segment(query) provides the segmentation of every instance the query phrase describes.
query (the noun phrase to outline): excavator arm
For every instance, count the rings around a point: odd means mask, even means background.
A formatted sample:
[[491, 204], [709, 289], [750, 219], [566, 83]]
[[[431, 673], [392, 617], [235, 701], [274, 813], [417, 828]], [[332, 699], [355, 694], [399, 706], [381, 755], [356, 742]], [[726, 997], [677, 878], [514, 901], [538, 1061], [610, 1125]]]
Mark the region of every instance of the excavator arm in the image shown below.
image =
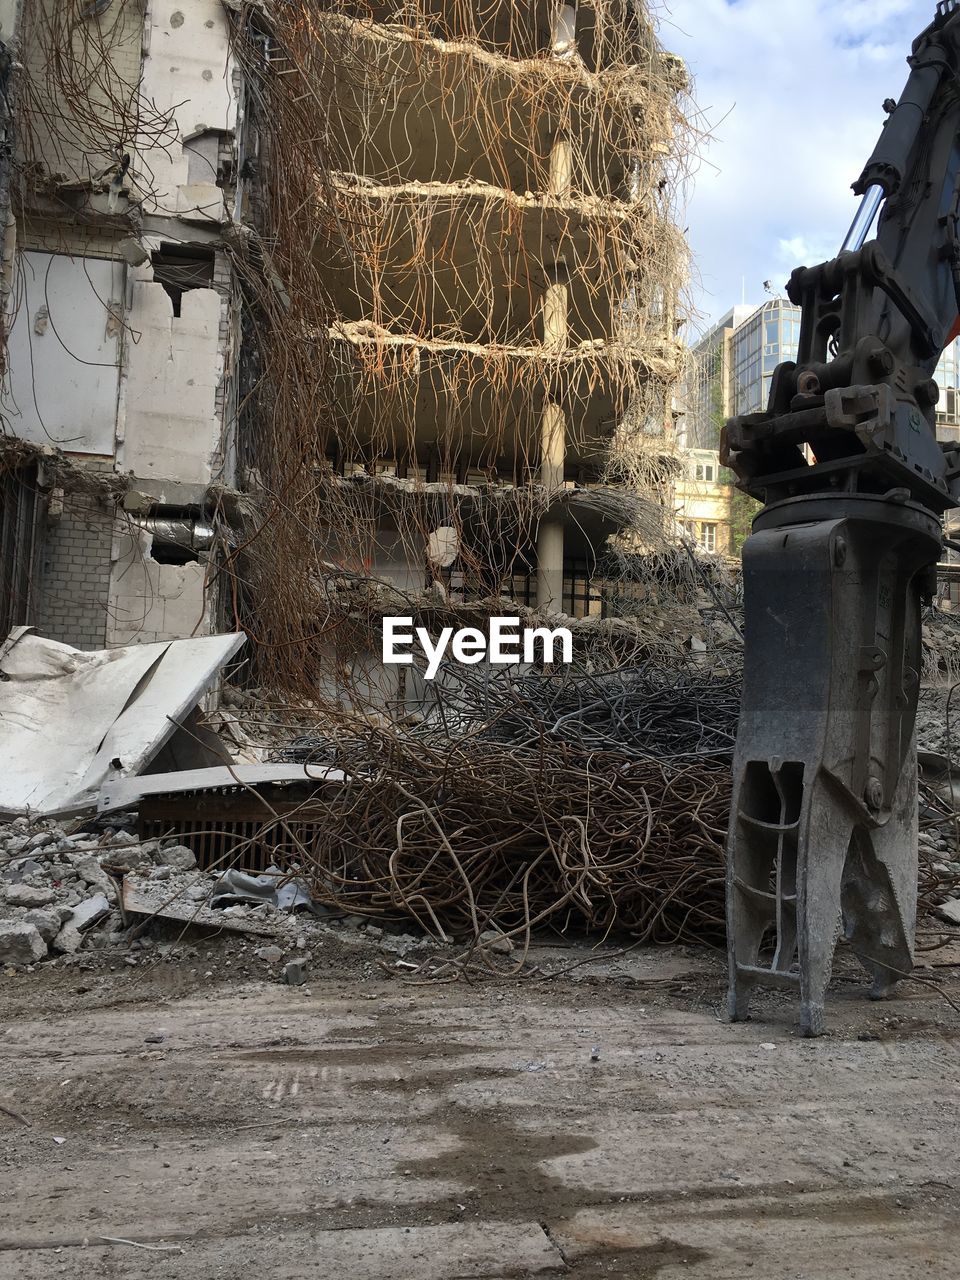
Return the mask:
[[[722, 431], [721, 460], [738, 475], [739, 486], [763, 503], [743, 552], [745, 627], [744, 691], [736, 748], [727, 862], [727, 912], [731, 1018], [744, 1018], [757, 983], [799, 990], [801, 1031], [819, 1035], [835, 947], [842, 933], [873, 979], [872, 995], [881, 997], [912, 968], [917, 892], [917, 798], [915, 728], [921, 665], [921, 605], [934, 593], [944, 511], [960, 503], [960, 453], [935, 439], [936, 365], [960, 317], [960, 0], [946, 0], [911, 49], [909, 78], [898, 102], [887, 101], [883, 133], [854, 188], [863, 201], [842, 249], [832, 262], [793, 271], [787, 295], [802, 311], [797, 360], [775, 370], [767, 411], [733, 418]], [[876, 238], [866, 239], [879, 212]]]

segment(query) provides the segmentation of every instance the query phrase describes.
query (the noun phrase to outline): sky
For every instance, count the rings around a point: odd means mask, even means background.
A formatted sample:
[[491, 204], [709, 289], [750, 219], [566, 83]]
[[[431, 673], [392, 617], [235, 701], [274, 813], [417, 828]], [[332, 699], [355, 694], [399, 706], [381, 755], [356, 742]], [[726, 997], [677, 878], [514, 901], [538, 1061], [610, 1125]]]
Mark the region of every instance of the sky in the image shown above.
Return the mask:
[[697, 311], [690, 336], [695, 336], [735, 304], [763, 302], [765, 279], [781, 293], [793, 268], [835, 257], [858, 205], [849, 185], [858, 177], [883, 125], [882, 100], [899, 96], [909, 71], [905, 62], [913, 40], [933, 18], [936, 0], [661, 0], [659, 37], [665, 47], [683, 57], [693, 77], [698, 129], [709, 136], [699, 144], [684, 215], [693, 256], [692, 300]]

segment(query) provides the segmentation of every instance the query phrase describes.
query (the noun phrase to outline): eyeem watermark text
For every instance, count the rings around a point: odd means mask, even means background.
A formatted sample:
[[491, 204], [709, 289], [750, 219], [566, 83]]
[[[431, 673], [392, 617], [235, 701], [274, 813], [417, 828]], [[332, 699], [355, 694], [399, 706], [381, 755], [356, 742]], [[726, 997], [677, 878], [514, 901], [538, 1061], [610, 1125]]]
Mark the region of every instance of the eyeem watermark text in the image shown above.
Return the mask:
[[383, 619], [382, 644], [382, 660], [386, 665], [411, 664], [414, 660], [414, 650], [417, 645], [426, 661], [425, 678], [432, 681], [447, 653], [456, 661], [465, 665], [475, 665], [485, 661], [493, 665], [530, 664], [538, 662], [571, 664], [573, 657], [572, 633], [566, 628], [520, 628], [520, 617], [492, 617], [487, 633], [475, 628], [442, 628], [435, 643], [426, 628], [413, 627], [413, 617], [387, 617]]

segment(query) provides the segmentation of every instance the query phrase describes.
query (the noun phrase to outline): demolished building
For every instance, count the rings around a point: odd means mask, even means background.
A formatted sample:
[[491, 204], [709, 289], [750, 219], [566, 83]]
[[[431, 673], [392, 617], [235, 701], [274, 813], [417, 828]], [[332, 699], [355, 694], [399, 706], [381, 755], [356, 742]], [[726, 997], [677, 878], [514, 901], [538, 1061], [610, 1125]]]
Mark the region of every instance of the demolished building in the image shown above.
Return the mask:
[[2, 628], [31, 623], [52, 639], [87, 649], [160, 641], [223, 629], [208, 558], [215, 540], [216, 489], [233, 485], [237, 313], [231, 266], [223, 237], [235, 213], [237, 89], [229, 56], [229, 14], [218, 0], [163, 6], [141, 0], [7, 0], [0, 8], [8, 152], [1, 204], [6, 215], [3, 268], [6, 346], [2, 409]]
[[289, 676], [284, 656], [338, 686], [368, 649], [378, 599], [370, 584], [446, 606], [489, 600], [588, 618], [608, 611], [602, 556], [609, 535], [641, 526], [647, 544], [660, 541], [669, 473], [670, 398], [683, 359], [676, 312], [685, 251], [673, 214], [683, 163], [683, 65], [664, 51], [642, 6], [612, 0], [567, 4], [286, 5], [262, 0], [205, 0], [168, 11], [144, 0], [9, 0], [0, 11], [12, 151], [4, 179], [7, 346], [4, 393], [2, 565], [5, 627], [29, 623], [60, 642], [93, 649], [245, 627], [262, 682]]
[[245, 242], [251, 363], [261, 381], [245, 404], [241, 463], [268, 516], [236, 572], [250, 592], [268, 682], [287, 679], [293, 651], [304, 691], [325, 680], [358, 681], [379, 702], [398, 692], [376, 667], [377, 629], [382, 612], [467, 610], [502, 602], [580, 618], [605, 612], [602, 561], [608, 536], [641, 525], [648, 542], [663, 542], [671, 395], [683, 359], [676, 312], [685, 248], [672, 211], [683, 160], [683, 65], [664, 51], [642, 6], [626, 3], [488, 5], [431, 1], [420, 4], [242, 5], [240, 56], [249, 91], [245, 130], [257, 139], [257, 167], [266, 195]]

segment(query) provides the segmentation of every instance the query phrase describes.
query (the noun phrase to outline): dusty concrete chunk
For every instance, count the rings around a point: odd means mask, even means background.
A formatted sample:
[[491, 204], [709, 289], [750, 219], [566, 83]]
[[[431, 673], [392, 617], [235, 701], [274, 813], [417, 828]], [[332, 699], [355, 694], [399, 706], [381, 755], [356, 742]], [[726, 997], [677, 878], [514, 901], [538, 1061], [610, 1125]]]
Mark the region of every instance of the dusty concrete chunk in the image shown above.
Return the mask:
[[83, 938], [82, 934], [70, 920], [60, 930], [51, 944], [53, 950], [60, 954], [71, 955], [75, 954], [82, 944]]
[[74, 908], [71, 922], [80, 930], [88, 927], [100, 919], [109, 912], [109, 904], [105, 895], [97, 894], [84, 900]]
[[55, 938], [61, 927], [61, 920], [59, 911], [55, 907], [46, 909], [40, 908], [31, 909], [24, 914], [23, 921], [36, 927], [45, 943], [49, 944]]
[[955, 925], [960, 925], [960, 899], [949, 899], [937, 907], [934, 912], [937, 917], [946, 922]]
[[77, 875], [92, 887], [99, 890], [108, 897], [115, 892], [114, 887], [107, 873], [103, 870], [97, 857], [91, 854], [77, 859], [74, 864]]
[[47, 906], [55, 900], [56, 895], [53, 889], [44, 887], [37, 887], [22, 883], [16, 883], [9, 886], [5, 892], [6, 901], [13, 906], [33, 908]]
[[184, 845], [176, 845], [165, 848], [160, 848], [156, 855], [158, 863], [179, 870], [192, 870], [197, 866], [195, 853]]
[[57, 834], [47, 831], [43, 831], [35, 834], [26, 841], [25, 848], [31, 850], [38, 850], [48, 845], [53, 843], [59, 838]]
[[479, 943], [489, 951], [504, 954], [508, 954], [513, 951], [514, 947], [513, 941], [496, 930], [486, 930], [479, 935]]
[[73, 910], [70, 918], [62, 927], [53, 942], [53, 949], [63, 954], [74, 954], [79, 950], [83, 939], [82, 931], [109, 913], [109, 904], [105, 895], [97, 894], [79, 903]]
[[147, 848], [136, 845], [136, 846], [105, 850], [104, 861], [114, 868], [126, 871], [142, 868], [148, 868], [153, 864], [154, 854]]
[[24, 858], [13, 861], [3, 872], [3, 880], [10, 883], [20, 883], [28, 877], [42, 870], [41, 865], [31, 858]]
[[1, 921], [0, 926], [0, 964], [19, 966], [32, 964], [44, 958], [47, 953], [47, 946], [35, 925], [27, 922]]

